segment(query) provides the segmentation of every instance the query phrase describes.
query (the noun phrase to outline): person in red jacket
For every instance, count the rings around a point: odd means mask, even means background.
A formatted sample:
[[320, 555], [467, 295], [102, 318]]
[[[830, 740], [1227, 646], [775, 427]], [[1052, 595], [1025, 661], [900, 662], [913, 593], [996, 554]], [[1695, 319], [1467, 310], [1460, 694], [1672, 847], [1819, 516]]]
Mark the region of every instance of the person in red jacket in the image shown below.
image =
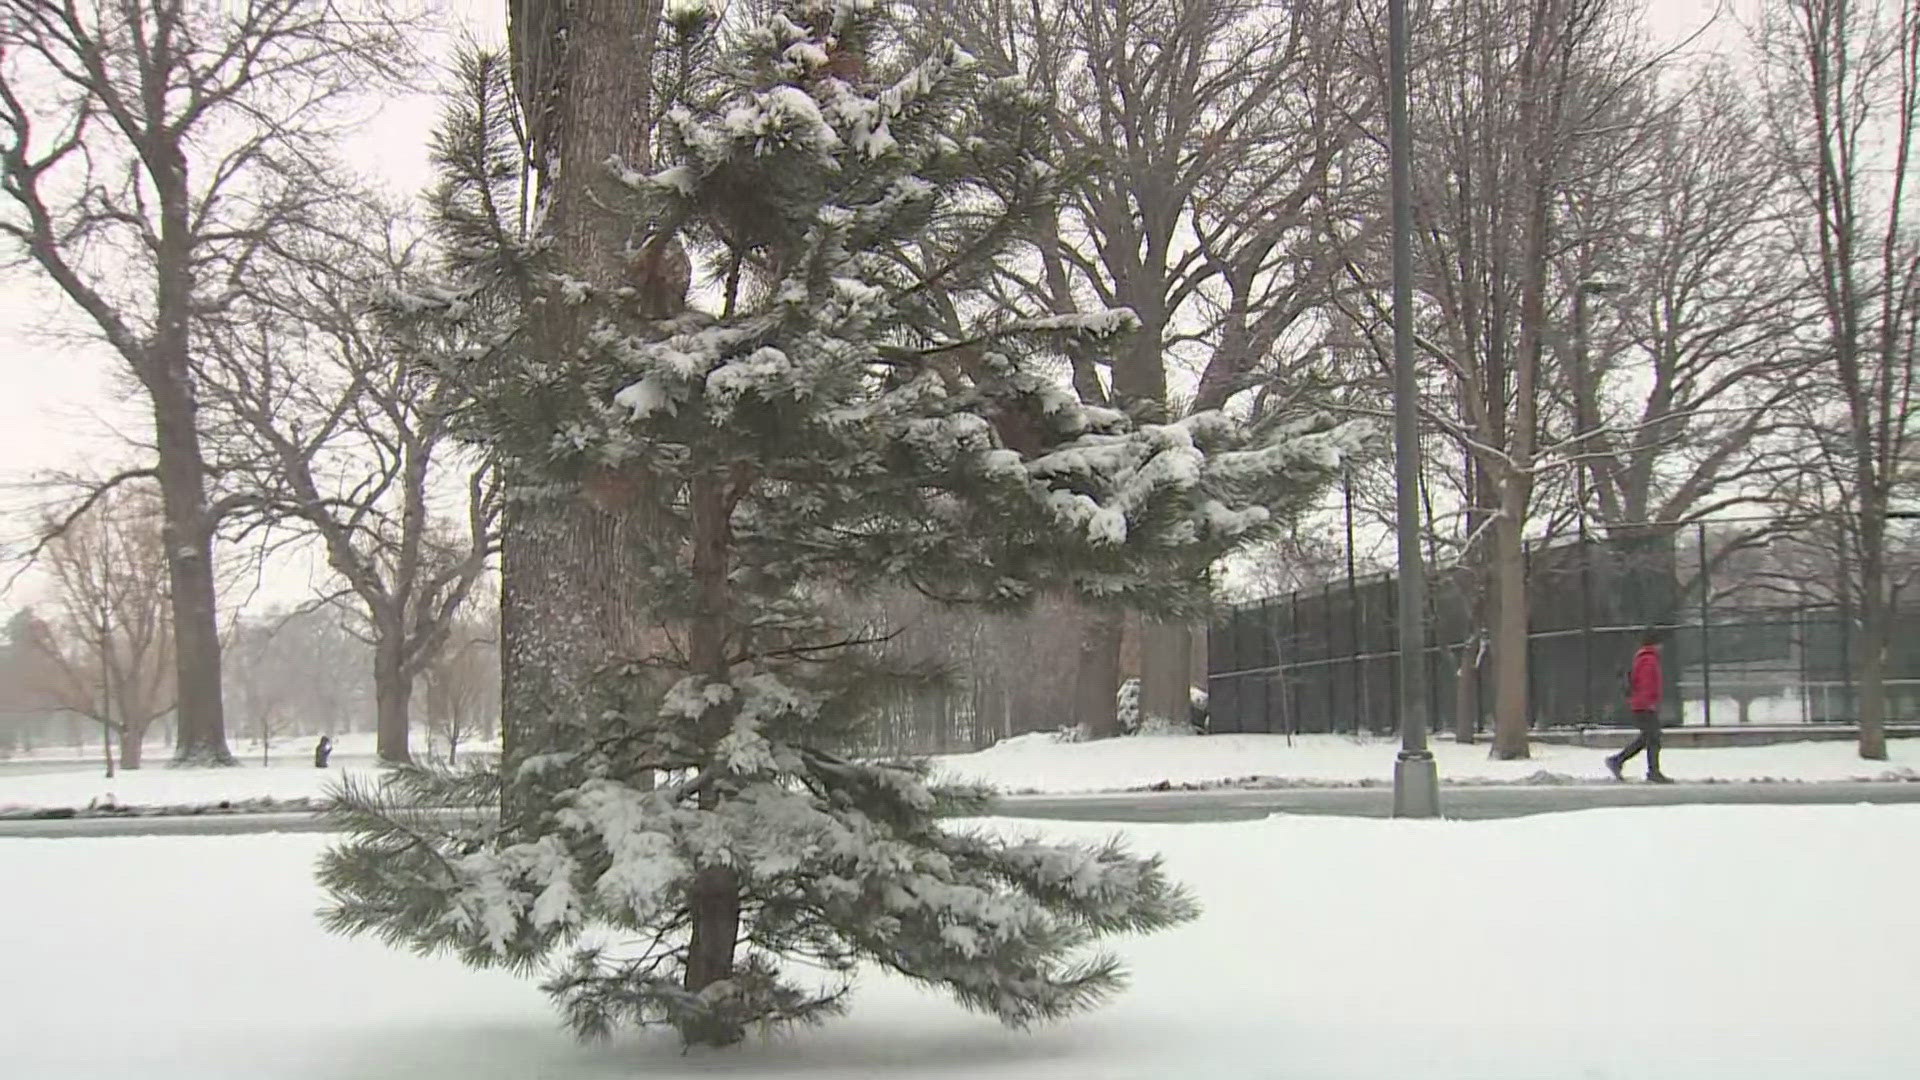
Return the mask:
[[1629, 706], [1639, 733], [1621, 752], [1606, 759], [1606, 765], [1614, 778], [1620, 781], [1624, 764], [1644, 749], [1647, 756], [1647, 780], [1653, 783], [1672, 783], [1660, 770], [1661, 731], [1660, 710], [1664, 688], [1664, 679], [1658, 635], [1650, 630], [1643, 636], [1641, 646], [1634, 656], [1629, 675]]

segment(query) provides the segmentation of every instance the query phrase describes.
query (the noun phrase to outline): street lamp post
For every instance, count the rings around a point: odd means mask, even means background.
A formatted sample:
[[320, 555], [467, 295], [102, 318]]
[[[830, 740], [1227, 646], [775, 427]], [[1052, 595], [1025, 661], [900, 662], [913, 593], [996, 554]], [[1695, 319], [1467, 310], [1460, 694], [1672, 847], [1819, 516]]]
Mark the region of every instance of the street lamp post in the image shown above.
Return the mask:
[[1398, 701], [1402, 746], [1394, 766], [1394, 816], [1430, 819], [1439, 815], [1439, 787], [1436, 763], [1428, 746], [1425, 710], [1425, 569], [1420, 546], [1417, 384], [1412, 345], [1411, 148], [1408, 109], [1408, 34], [1406, 0], [1388, 0], [1389, 63], [1388, 77], [1391, 208], [1396, 504], [1398, 555]]

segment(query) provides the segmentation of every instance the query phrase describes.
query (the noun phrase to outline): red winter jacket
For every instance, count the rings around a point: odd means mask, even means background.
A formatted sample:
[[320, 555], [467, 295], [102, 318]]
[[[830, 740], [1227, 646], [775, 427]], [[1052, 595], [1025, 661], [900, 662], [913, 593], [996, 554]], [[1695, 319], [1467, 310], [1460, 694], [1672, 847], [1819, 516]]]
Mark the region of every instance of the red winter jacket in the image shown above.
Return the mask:
[[1663, 675], [1659, 649], [1655, 646], [1641, 646], [1634, 657], [1630, 674], [1629, 708], [1635, 712], [1653, 712], [1658, 710], [1663, 696]]

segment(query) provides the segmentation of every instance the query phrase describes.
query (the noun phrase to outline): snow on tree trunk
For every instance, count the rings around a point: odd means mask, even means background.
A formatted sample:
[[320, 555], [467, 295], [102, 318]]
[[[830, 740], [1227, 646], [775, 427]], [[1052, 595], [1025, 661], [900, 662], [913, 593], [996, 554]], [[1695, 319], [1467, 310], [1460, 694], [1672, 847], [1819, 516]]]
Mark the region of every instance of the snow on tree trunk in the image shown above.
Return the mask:
[[1528, 677], [1529, 647], [1525, 544], [1519, 525], [1505, 517], [1493, 523], [1494, 617], [1492, 650], [1495, 720], [1492, 756], [1503, 761], [1529, 757], [1529, 718]]
[[[646, 513], [644, 469], [602, 475], [600, 491], [535, 472], [513, 471], [502, 531], [502, 743], [509, 764], [564, 745], [573, 722], [589, 707], [589, 686], [614, 656], [634, 655], [650, 621], [646, 603], [634, 591], [649, 570], [640, 539], [655, 524]], [[564, 35], [535, 44], [549, 60], [534, 72], [523, 103], [544, 152], [546, 220], [556, 262], [574, 277], [610, 290], [627, 284], [626, 227], [609, 209], [618, 185], [604, 167], [610, 159], [644, 164], [651, 134], [650, 73], [659, 23], [659, 1], [584, 0], [566, 7]], [[552, 304], [534, 314], [534, 329], [550, 357], [572, 356], [592, 327], [586, 310]]]
[[211, 527], [205, 493], [205, 467], [201, 458], [195, 406], [186, 365], [184, 326], [169, 351], [149, 361], [160, 371], [148, 382], [154, 406], [163, 518], [162, 529], [174, 629], [178, 728], [174, 764], [196, 766], [236, 764], [226, 740]]

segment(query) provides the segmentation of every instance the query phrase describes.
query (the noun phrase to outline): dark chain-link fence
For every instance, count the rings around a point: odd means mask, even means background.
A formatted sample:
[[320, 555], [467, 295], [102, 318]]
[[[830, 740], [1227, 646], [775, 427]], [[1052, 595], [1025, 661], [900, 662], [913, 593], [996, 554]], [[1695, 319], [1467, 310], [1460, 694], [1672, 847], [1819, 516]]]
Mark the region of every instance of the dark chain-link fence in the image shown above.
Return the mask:
[[[1855, 566], [1843, 538], [1812, 529], [1788, 535], [1753, 522], [1663, 528], [1528, 548], [1526, 570], [1529, 598], [1529, 696], [1534, 727], [1625, 724], [1625, 677], [1632, 655], [1650, 627], [1662, 637], [1669, 681], [1668, 722], [1705, 725], [1852, 722], [1860, 698], [1854, 677], [1862, 641], [1857, 598], [1839, 582], [1850, 580]], [[1214, 732], [1388, 732], [1396, 728], [1396, 594], [1391, 576], [1344, 578], [1315, 588], [1235, 606], [1218, 618], [1209, 635], [1209, 688]], [[1435, 730], [1486, 729], [1494, 696], [1487, 634], [1489, 604], [1471, 571], [1435, 575], [1428, 598], [1427, 710]], [[1890, 720], [1920, 720], [1920, 604], [1906, 603], [1898, 613], [1887, 661]], [[1894, 570], [1910, 570], [1914, 547], [1896, 546]]]

